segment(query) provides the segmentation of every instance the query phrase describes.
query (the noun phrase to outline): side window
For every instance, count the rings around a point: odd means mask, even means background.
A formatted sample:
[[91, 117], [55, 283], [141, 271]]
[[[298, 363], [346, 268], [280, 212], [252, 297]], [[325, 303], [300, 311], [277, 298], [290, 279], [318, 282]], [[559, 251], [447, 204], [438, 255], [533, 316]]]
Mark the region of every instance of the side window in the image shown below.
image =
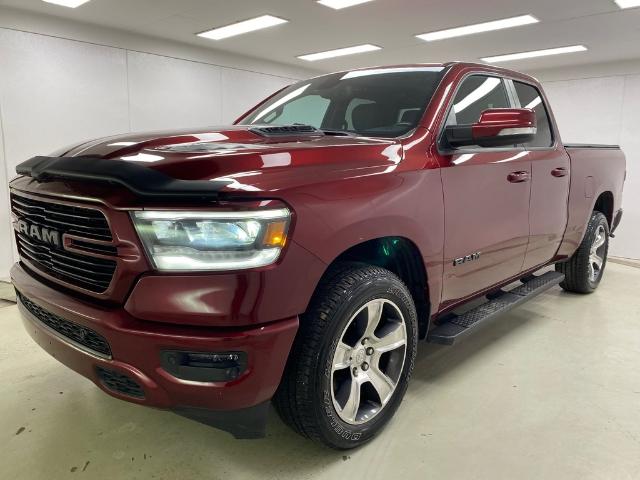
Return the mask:
[[535, 110], [537, 121], [537, 132], [535, 140], [525, 145], [529, 147], [550, 147], [553, 143], [553, 136], [551, 130], [549, 117], [542, 97], [536, 88], [530, 85], [514, 81], [514, 85], [522, 108], [527, 108]]
[[474, 75], [465, 79], [458, 91], [453, 102], [446, 125], [466, 125], [476, 123], [479, 119], [482, 112], [487, 109], [492, 108], [507, 108], [511, 107], [504, 84], [502, 79], [496, 77], [481, 75]]
[[275, 110], [263, 118], [263, 123], [285, 125], [304, 121], [305, 124], [311, 125], [317, 128], [321, 127], [324, 117], [329, 106], [330, 100], [317, 95], [306, 95], [290, 102], [280, 109]]

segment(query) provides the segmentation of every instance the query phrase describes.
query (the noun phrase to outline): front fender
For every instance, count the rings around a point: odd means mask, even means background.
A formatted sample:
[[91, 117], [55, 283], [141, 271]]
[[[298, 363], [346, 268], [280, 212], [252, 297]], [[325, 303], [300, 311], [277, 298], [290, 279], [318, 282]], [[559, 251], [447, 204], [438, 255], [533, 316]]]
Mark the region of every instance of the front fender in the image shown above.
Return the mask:
[[288, 196], [285, 200], [292, 205], [296, 213], [295, 228], [293, 239], [301, 246], [317, 257], [329, 267], [340, 255], [352, 247], [367, 241], [384, 237], [404, 237], [416, 245], [423, 259], [427, 274], [431, 305], [438, 305], [441, 287], [444, 237], [444, 214], [442, 190], [439, 170], [420, 170], [353, 178], [337, 184], [315, 186]]

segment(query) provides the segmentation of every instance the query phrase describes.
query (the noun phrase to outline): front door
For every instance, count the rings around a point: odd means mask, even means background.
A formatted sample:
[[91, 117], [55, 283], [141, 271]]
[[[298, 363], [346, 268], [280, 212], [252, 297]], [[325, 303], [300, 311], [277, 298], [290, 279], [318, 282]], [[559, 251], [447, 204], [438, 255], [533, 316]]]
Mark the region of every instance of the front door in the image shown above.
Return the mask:
[[[532, 169], [528, 153], [520, 146], [486, 149], [476, 146], [457, 150], [449, 155], [444, 152], [444, 164], [441, 172], [443, 185], [445, 212], [445, 229], [444, 266], [442, 307], [461, 300], [518, 274], [522, 271], [529, 235], [529, 206]], [[512, 108], [504, 80], [498, 77], [482, 75], [472, 75], [464, 80], [455, 96], [446, 121], [448, 125], [472, 124], [478, 121], [481, 113], [488, 108]]]

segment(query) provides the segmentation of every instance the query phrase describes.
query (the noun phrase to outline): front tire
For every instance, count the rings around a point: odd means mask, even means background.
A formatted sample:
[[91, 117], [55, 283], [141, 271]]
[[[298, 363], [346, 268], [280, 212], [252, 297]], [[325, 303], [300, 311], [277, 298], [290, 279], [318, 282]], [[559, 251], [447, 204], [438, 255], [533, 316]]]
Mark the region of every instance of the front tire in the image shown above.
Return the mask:
[[333, 448], [346, 449], [357, 447], [374, 437], [392, 417], [402, 401], [414, 365], [417, 346], [417, 315], [411, 295], [401, 280], [391, 272], [379, 267], [351, 263], [341, 265], [327, 274], [315, 294], [309, 309], [300, 319], [300, 327], [282, 381], [274, 399], [276, 409], [285, 422], [300, 434]]
[[609, 241], [609, 227], [606, 217], [600, 212], [594, 211], [591, 216], [582, 243], [574, 254], [567, 262], [556, 264], [556, 271], [565, 274], [565, 279], [560, 285], [564, 290], [576, 293], [591, 293], [598, 287], [603, 275], [607, 260]]

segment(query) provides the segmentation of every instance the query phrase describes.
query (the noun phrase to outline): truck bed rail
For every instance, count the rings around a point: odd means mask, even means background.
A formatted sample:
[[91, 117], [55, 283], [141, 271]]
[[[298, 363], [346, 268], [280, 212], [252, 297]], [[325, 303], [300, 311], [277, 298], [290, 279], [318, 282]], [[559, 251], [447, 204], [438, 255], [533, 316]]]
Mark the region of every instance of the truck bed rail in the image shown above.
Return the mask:
[[571, 144], [564, 144], [565, 148], [582, 149], [620, 149], [620, 145], [598, 144], [588, 144], [575, 143]]

